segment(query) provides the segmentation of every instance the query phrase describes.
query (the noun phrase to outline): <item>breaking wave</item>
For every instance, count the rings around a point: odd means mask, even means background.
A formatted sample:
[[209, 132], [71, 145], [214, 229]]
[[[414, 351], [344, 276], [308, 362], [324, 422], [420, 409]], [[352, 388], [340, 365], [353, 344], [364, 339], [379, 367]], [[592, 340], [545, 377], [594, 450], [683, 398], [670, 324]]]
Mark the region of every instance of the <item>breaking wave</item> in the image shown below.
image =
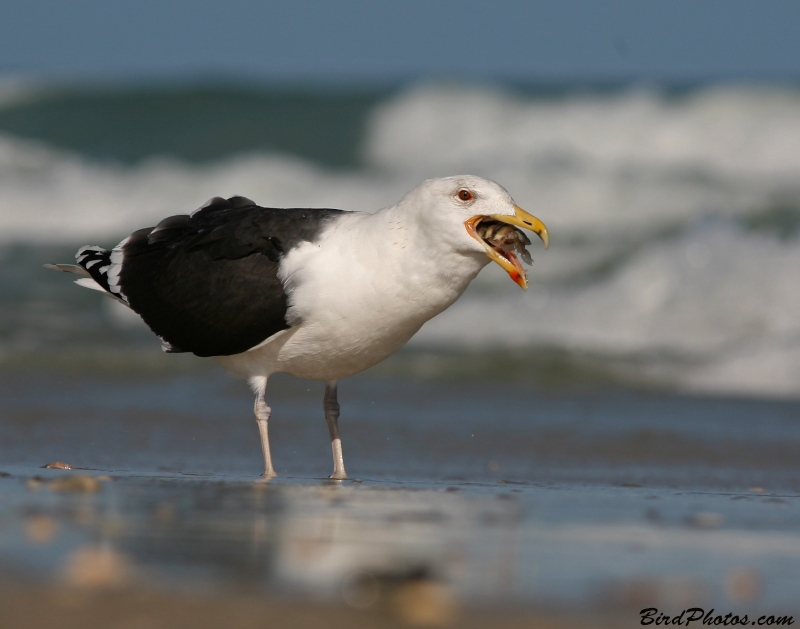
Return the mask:
[[679, 96], [644, 90], [537, 98], [489, 88], [427, 85], [396, 94], [375, 105], [365, 122], [361, 167], [335, 171], [288, 154], [243, 153], [200, 165], [156, 155], [134, 164], [104, 162], [11, 135], [0, 135], [0, 240], [4, 243], [96, 243], [111, 245], [134, 229], [172, 214], [190, 211], [212, 196], [239, 193], [274, 206], [321, 206], [370, 211], [393, 203], [424, 178], [468, 172], [496, 179], [511, 192], [518, 204], [547, 222], [553, 238], [547, 254], [534, 244], [530, 291], [522, 293], [497, 268], [486, 269], [460, 302], [424, 327], [411, 346], [475, 350], [509, 348], [522, 352], [555, 351], [603, 362], [611, 370], [692, 391], [762, 395], [800, 396], [800, 90], [775, 87], [712, 87]]

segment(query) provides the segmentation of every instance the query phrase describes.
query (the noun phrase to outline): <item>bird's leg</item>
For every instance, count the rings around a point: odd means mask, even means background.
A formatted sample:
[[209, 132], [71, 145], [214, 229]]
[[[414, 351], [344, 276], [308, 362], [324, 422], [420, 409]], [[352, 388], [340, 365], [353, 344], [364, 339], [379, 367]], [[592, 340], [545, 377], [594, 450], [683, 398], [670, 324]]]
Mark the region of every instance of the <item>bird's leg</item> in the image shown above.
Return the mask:
[[337, 381], [331, 381], [326, 384], [324, 399], [324, 406], [326, 421], [328, 425], [330, 433], [334, 467], [333, 474], [328, 478], [339, 480], [346, 479], [347, 476], [344, 465], [341, 441], [338, 428], [338, 420], [340, 412], [340, 407], [337, 400]]
[[263, 389], [257, 392], [254, 408], [254, 411], [260, 434], [261, 439], [261, 443], [264, 459], [265, 470], [261, 477], [267, 479], [273, 478], [277, 476], [272, 464], [270, 450], [268, 434], [268, 423], [271, 413], [271, 409], [266, 403]]

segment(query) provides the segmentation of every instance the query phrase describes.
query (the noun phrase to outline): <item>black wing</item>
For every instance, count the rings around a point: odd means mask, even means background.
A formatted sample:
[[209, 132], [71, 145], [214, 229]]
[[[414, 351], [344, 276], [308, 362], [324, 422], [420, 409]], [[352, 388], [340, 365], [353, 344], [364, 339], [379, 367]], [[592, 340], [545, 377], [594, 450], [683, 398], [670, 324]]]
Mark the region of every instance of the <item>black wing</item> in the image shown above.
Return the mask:
[[294, 247], [304, 242], [314, 241], [327, 223], [344, 212], [330, 209], [279, 209], [259, 207], [245, 197], [233, 197], [227, 200], [216, 197], [194, 214], [169, 217], [155, 227], [136, 231], [121, 247], [122, 256], [117, 283], [123, 297], [172, 351], [188, 351], [200, 356], [232, 355], [243, 352], [257, 345], [273, 334], [290, 327], [286, 319], [287, 295], [278, 276], [280, 259]]

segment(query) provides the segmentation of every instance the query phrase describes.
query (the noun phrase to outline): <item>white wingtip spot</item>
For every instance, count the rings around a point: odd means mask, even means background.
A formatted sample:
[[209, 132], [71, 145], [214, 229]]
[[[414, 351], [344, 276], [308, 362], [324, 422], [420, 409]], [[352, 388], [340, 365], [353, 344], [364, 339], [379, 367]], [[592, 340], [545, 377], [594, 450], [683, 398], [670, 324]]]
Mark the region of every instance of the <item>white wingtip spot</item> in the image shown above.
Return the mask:
[[94, 279], [90, 278], [80, 278], [82, 279], [75, 280], [74, 283], [78, 284], [78, 285], [92, 290], [96, 290], [101, 292], [106, 293], [105, 289], [97, 283]]

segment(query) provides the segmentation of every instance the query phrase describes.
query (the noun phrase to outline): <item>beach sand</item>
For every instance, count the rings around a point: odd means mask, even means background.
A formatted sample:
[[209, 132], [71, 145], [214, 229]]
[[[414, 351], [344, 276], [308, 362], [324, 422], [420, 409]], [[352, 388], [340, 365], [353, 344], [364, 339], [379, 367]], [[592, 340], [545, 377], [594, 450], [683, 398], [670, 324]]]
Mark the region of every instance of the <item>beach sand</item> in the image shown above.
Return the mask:
[[[513, 381], [356, 377], [341, 384], [342, 432], [350, 482], [327, 481], [331, 459], [318, 384], [277, 377], [271, 384], [273, 454], [279, 479], [260, 481], [260, 451], [247, 386], [214, 371], [168, 377], [6, 373], [0, 392], [0, 627], [241, 627], [270, 626], [327, 627], [441, 626], [482, 627], [638, 626], [640, 610], [651, 606], [671, 615], [691, 607], [756, 616], [798, 614], [800, 554], [800, 403], [684, 396], [608, 388], [537, 390]], [[41, 469], [56, 460], [76, 469]]]
[[618, 614], [556, 613], [543, 614], [527, 610], [494, 609], [490, 610], [472, 610], [444, 618], [439, 615], [422, 619], [410, 618], [401, 611], [391, 609], [357, 610], [342, 605], [271, 600], [251, 595], [216, 593], [210, 596], [195, 596], [136, 589], [90, 591], [26, 584], [4, 584], [0, 593], [0, 623], [5, 627], [58, 627], [62, 629], [106, 629], [110, 627], [152, 629], [241, 629], [279, 627], [326, 627], [330, 629], [388, 629], [411, 626], [457, 626], [466, 629], [490, 627], [494, 629], [565, 629], [578, 626], [590, 629], [605, 629], [639, 625]]

